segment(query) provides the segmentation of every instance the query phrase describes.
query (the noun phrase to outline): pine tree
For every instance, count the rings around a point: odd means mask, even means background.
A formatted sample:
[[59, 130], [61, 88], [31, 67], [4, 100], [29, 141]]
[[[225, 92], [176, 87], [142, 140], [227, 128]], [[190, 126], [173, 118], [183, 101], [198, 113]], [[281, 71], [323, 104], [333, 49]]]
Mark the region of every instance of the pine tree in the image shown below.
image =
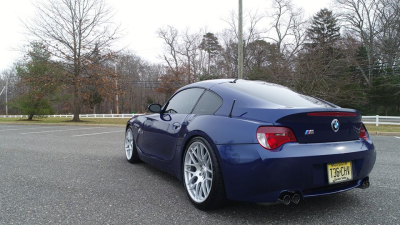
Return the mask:
[[316, 57], [319, 61], [320, 59], [323, 66], [327, 66], [333, 62], [331, 61], [337, 60], [342, 57], [342, 52], [339, 48], [338, 42], [340, 38], [340, 26], [338, 26], [338, 20], [336, 16], [328, 9], [324, 8], [319, 11], [313, 18], [311, 26], [307, 31], [308, 38], [312, 42], [305, 46], [310, 53]]
[[338, 20], [336, 16], [328, 9], [324, 8], [319, 11], [313, 18], [311, 28], [308, 29], [308, 35], [313, 47], [323, 47], [321, 48], [333, 47], [336, 41], [338, 41], [340, 37], [340, 28], [338, 24]]
[[56, 94], [60, 87], [58, 76], [60, 76], [60, 71], [56, 63], [52, 62], [50, 53], [48, 52], [48, 48], [43, 43], [37, 42], [32, 42], [28, 53], [25, 62], [16, 67], [19, 84], [22, 94], [12, 102], [10, 104], [11, 107], [17, 109], [21, 114], [28, 115], [28, 120], [32, 120], [35, 115], [47, 115], [55, 113], [50, 103], [56, 101]]
[[199, 47], [203, 50], [207, 52], [208, 56], [208, 74], [210, 74], [211, 59], [215, 57], [222, 49], [221, 45], [219, 44], [218, 39], [213, 33], [209, 33], [209, 32], [204, 35], [201, 43]]

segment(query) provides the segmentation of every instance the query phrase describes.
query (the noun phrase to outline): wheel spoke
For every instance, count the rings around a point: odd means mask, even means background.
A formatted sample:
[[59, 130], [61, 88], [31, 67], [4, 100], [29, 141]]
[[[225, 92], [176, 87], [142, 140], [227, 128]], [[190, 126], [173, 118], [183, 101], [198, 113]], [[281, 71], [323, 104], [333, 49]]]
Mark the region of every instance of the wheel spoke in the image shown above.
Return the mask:
[[192, 190], [197, 186], [194, 184], [190, 184], [192, 185], [188, 185], [190, 190]]
[[210, 167], [211, 163], [211, 161], [210, 157], [207, 157], [206, 164], [207, 167]]
[[192, 176], [187, 183], [189, 186], [189, 184], [193, 184], [194, 179], [198, 177], [194, 176]]
[[206, 183], [204, 180], [201, 184], [201, 186], [203, 194], [204, 197], [208, 196], [208, 191], [206, 189]]
[[192, 174], [195, 174], [195, 172], [187, 169], [185, 169], [185, 172]]
[[208, 151], [205, 149], [204, 148], [204, 153], [202, 157], [202, 160], [205, 164], [207, 162], [207, 158], [209, 157]]
[[195, 151], [191, 151], [190, 156], [192, 160], [193, 163], [197, 163], [198, 165], [199, 162], [198, 157], [197, 159]]
[[210, 186], [212, 180], [210, 179], [208, 179], [205, 181], [207, 189], [207, 193], [209, 193], [211, 188], [211, 184]]
[[190, 152], [189, 155], [190, 157], [192, 162], [194, 163], [198, 163], [198, 161], [196, 161], [193, 155], [193, 150], [191, 154]]
[[201, 186], [200, 183], [197, 183], [196, 186], [195, 195], [196, 199], [199, 199], [200, 197], [200, 189], [201, 191], [200, 186]]

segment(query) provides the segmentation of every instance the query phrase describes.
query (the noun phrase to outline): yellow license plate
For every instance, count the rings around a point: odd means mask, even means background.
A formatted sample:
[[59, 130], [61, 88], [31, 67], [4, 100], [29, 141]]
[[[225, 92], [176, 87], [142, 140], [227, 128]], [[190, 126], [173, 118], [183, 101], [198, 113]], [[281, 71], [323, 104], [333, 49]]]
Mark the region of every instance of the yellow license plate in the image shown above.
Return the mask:
[[352, 170], [352, 166], [351, 162], [341, 162], [343, 163], [339, 163], [327, 164], [328, 179], [329, 183], [329, 184], [333, 184], [342, 182], [349, 181], [353, 179]]

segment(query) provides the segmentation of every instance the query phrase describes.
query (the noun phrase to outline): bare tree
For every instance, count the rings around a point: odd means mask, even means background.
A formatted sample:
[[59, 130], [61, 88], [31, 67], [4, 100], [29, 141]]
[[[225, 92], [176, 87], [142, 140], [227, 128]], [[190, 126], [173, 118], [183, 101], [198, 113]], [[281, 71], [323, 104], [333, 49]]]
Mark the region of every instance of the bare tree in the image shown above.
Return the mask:
[[[258, 14], [257, 10], [256, 12], [247, 12], [244, 17], [243, 20], [243, 25], [244, 29], [243, 38], [245, 44], [252, 42], [256, 40], [260, 39], [261, 32], [257, 28], [257, 26], [264, 17]], [[228, 24], [230, 28], [229, 30], [230, 36], [235, 37], [236, 40], [238, 40], [238, 16], [235, 11], [231, 11], [228, 17], [226, 18], [221, 19]], [[225, 33], [227, 32], [226, 30]]]
[[121, 111], [126, 112], [145, 112], [148, 104], [156, 102], [162, 103], [164, 100], [164, 96], [154, 91], [159, 87], [160, 83], [159, 79], [164, 71], [163, 66], [151, 64], [133, 53], [129, 52], [124, 52], [126, 53], [119, 54], [117, 62], [118, 62], [117, 67], [119, 79], [119, 87], [121, 90], [120, 101]]
[[[223, 51], [222, 56], [223, 60], [225, 61], [223, 67], [227, 77], [237, 77], [237, 69], [238, 33], [238, 16], [235, 11], [231, 11], [228, 17], [221, 19], [228, 24], [230, 28], [223, 31], [221, 35]], [[257, 28], [264, 18], [265, 17], [261, 15], [256, 11], [254, 12], [245, 12], [243, 20], [243, 25], [244, 29], [243, 36], [244, 43], [243, 44], [244, 51], [246, 54], [246, 50], [249, 44], [255, 41], [262, 39], [261, 36], [262, 32]], [[244, 54], [244, 65], [248, 65], [252, 57], [252, 55]], [[247, 78], [248, 71], [245, 71], [246, 75]]]
[[201, 35], [202, 31], [200, 30], [199, 32], [191, 33], [189, 29], [186, 29], [181, 35], [181, 43], [178, 48], [179, 48], [178, 53], [184, 58], [185, 64], [187, 68], [188, 73], [187, 76], [187, 82], [188, 84], [193, 82], [197, 80], [201, 66], [198, 59], [200, 55], [200, 52], [199, 47], [201, 43]]
[[109, 56], [110, 52], [109, 48], [118, 38], [120, 31], [119, 26], [115, 26], [112, 22], [113, 12], [111, 8], [106, 5], [104, 0], [41, 0], [35, 2], [36, 13], [34, 17], [24, 22], [25, 26], [31, 35], [43, 42], [48, 47], [50, 52], [54, 58], [64, 63], [67, 74], [61, 82], [69, 86], [73, 95], [74, 116], [73, 121], [80, 121], [79, 116], [81, 111], [82, 101], [81, 93], [87, 82], [92, 80], [108, 82], [113, 78], [103, 79], [106, 76], [114, 75], [112, 73], [98, 74], [102, 79], [87, 79], [89, 67], [93, 57], [104, 56]]
[[299, 50], [304, 41], [306, 32], [305, 28], [306, 22], [303, 17], [303, 9], [295, 7], [291, 0], [273, 0], [272, 6], [272, 10], [267, 17], [271, 20], [270, 28], [266, 30], [267, 36], [264, 38], [273, 42], [277, 47], [279, 52], [285, 56], [287, 60], [292, 60]]
[[[224, 78], [231, 78], [235, 77], [235, 79], [238, 75], [238, 44], [237, 37], [233, 35], [231, 31], [229, 30], [225, 30], [221, 35], [221, 42], [224, 49], [221, 55], [223, 61], [222, 72]], [[246, 57], [244, 61], [246, 62]]]
[[367, 74], [363, 74], [364, 77], [369, 86], [371, 84], [374, 67], [376, 60], [376, 44], [375, 40], [379, 32], [377, 28], [379, 16], [378, 6], [379, 7], [378, 0], [336, 0], [338, 9], [341, 13], [341, 16], [347, 29], [354, 35], [355, 34], [360, 40], [364, 46], [365, 46], [368, 60], [368, 67]]
[[380, 31], [377, 35], [377, 44], [378, 54], [381, 59], [383, 69], [387, 71], [391, 71], [391, 75], [395, 75], [398, 70], [399, 65], [400, 51], [400, 2], [397, 0], [382, 0], [378, 3], [380, 7], [377, 7], [378, 13], [378, 21], [379, 31]]
[[169, 69], [173, 71], [178, 72], [179, 68], [178, 51], [178, 39], [179, 33], [177, 29], [175, 27], [171, 26], [166, 26], [168, 27], [160, 28], [157, 32], [158, 36], [165, 42], [165, 52], [168, 54], [163, 54], [162, 58], [163, 58], [168, 65]]

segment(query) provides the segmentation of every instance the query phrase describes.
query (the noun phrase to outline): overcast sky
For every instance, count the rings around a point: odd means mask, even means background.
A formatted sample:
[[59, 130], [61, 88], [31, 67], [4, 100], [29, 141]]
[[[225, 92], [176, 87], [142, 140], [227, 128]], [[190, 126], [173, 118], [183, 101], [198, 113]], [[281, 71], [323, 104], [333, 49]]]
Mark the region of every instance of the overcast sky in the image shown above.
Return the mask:
[[[199, 1], [191, 0], [108, 0], [107, 3], [114, 8], [117, 13], [114, 20], [125, 28], [126, 35], [120, 41], [121, 45], [127, 46], [127, 48], [141, 57], [152, 62], [159, 62], [158, 57], [162, 52], [162, 41], [157, 37], [156, 33], [157, 29], [167, 25], [171, 25], [181, 30], [189, 27], [193, 32], [205, 27], [209, 32], [218, 33], [229, 26], [221, 19], [227, 17], [232, 10], [237, 10], [238, 6], [238, 0], [203, 0]], [[32, 16], [34, 8], [31, 2], [36, 0], [2, 0], [0, 4], [0, 22], [1, 26], [0, 45], [0, 72], [11, 67], [15, 61], [21, 58], [23, 54], [18, 50], [27, 43], [27, 37], [24, 33], [25, 29], [19, 19], [24, 20]], [[329, 7], [330, 0], [293, 0], [294, 4], [303, 8], [305, 13], [305, 17], [310, 17], [324, 7]], [[245, 11], [256, 11], [263, 12], [271, 5], [271, 0], [243, 0], [243, 7]]]

